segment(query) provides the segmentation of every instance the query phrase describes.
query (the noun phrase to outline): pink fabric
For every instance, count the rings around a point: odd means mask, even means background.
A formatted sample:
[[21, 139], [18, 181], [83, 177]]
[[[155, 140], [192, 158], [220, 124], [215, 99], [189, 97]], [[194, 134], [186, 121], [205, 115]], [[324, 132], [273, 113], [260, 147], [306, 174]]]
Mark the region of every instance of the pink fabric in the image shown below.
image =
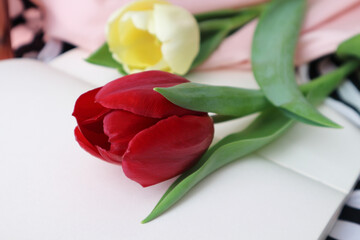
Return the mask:
[[[306, 15], [298, 45], [297, 53], [294, 61], [298, 65], [332, 52], [336, 49], [339, 43], [348, 38], [360, 32], [360, 4], [360, 0], [311, 0], [308, 5], [308, 9]], [[209, 58], [205, 63], [201, 65], [198, 69], [202, 70], [218, 68], [237, 68], [250, 69], [251, 42], [257, 21], [254, 21], [225, 40], [220, 46]]]
[[[296, 62], [298, 64], [302, 63], [334, 51], [339, 43], [345, 39], [360, 32], [360, 0], [309, 0], [308, 9], [297, 51]], [[90, 50], [94, 50], [104, 42], [104, 26], [109, 15], [118, 8], [131, 1], [129, 0], [64, 0], [60, 1], [56, 0], [42, 0], [44, 8], [46, 9], [46, 31], [49, 37], [61, 39], [83, 48]], [[256, 23], [253, 22], [237, 32], [223, 42], [219, 48], [212, 55], [199, 69], [209, 69], [225, 67], [249, 68], [251, 43], [252, 38]], [[169, 0], [174, 4], [182, 6], [194, 13], [209, 11], [224, 8], [232, 8], [252, 5], [266, 0], [177, 0]]]
[[[94, 50], [104, 42], [105, 32], [104, 34], [105, 23], [112, 12], [130, 2], [132, 0], [60, 0], [41, 0], [42, 4], [46, 11], [46, 32], [49, 37], [52, 37], [67, 41], [77, 46], [90, 50]], [[197, 0], [170, 0], [173, 4], [181, 6], [187, 9], [193, 13], [209, 11], [224, 8], [230, 8], [239, 7], [256, 4], [266, 0]]]

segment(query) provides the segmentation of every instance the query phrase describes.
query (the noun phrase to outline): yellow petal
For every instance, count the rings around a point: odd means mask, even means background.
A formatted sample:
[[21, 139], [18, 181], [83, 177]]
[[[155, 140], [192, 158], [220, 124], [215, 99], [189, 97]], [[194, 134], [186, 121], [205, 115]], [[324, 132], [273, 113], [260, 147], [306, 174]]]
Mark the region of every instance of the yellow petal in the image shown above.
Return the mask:
[[126, 70], [132, 72], [145, 70], [156, 69], [183, 74], [187, 72], [198, 52], [199, 48], [199, 31], [197, 23], [193, 16], [184, 9], [169, 4], [165, 1], [157, 0], [143, 0], [133, 2], [124, 7], [112, 15], [109, 20], [107, 27], [107, 41], [114, 58], [118, 61], [123, 64]]
[[113, 48], [113, 53], [116, 54], [118, 59], [122, 62], [133, 67], [140, 68], [145, 68], [156, 64], [162, 59], [161, 44], [155, 36], [146, 31], [136, 28], [131, 20], [127, 20], [129, 21], [118, 23], [118, 32], [122, 31], [117, 38], [112, 44]]

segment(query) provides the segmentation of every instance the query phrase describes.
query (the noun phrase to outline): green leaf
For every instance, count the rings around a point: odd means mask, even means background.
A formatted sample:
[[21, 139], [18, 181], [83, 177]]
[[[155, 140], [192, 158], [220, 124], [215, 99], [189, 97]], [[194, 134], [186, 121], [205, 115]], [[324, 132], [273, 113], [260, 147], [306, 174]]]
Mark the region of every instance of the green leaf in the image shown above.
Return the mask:
[[[214, 121], [219, 122], [227, 120], [234, 119], [234, 116], [239, 117], [261, 111], [272, 105], [270, 103], [265, 97], [261, 90], [257, 90], [220, 86], [215, 86], [193, 83], [184, 83], [173, 87], [165, 88], [155, 88], [154, 90], [158, 92], [174, 104], [195, 111], [218, 113], [221, 116], [214, 116]], [[337, 69], [325, 75], [319, 77], [311, 82], [298, 86], [302, 93], [306, 95], [316, 87], [321, 86], [321, 92], [319, 92], [317, 98], [321, 99], [330, 94], [329, 89], [332, 85], [332, 81], [341, 82], [347, 75], [355, 70], [359, 64], [354, 61], [350, 61]], [[319, 101], [315, 101], [316, 105]]]
[[357, 35], [347, 40], [340, 44], [338, 48], [336, 53], [340, 58], [353, 57], [360, 59], [360, 34]]
[[182, 198], [187, 192], [207, 176], [221, 167], [246, 155], [260, 148], [279, 136], [291, 125], [292, 120], [282, 115], [280, 111], [275, 109], [270, 109], [262, 114], [247, 128], [243, 131], [227, 136], [208, 150], [194, 167], [177, 179], [170, 187], [147, 218], [146, 218], [141, 222], [144, 223], [149, 222], [161, 214]]
[[206, 112], [211, 112], [222, 115], [243, 116], [263, 110], [271, 105], [264, 96], [264, 94], [259, 90], [245, 89], [232, 87], [218, 86], [212, 86], [203, 84], [189, 83], [185, 83], [168, 88], [155, 88], [154, 90], [158, 92], [174, 104], [192, 110]]
[[[192, 168], [181, 175], [169, 188], [160, 200], [148, 217], [143, 220], [143, 223], [149, 222], [163, 213], [177, 202], [198, 183], [210, 174], [223, 166], [244, 156], [258, 149], [272, 141], [282, 134], [285, 130], [289, 128], [293, 120], [287, 117], [278, 109], [274, 109], [270, 107], [260, 115], [256, 119], [251, 125], [244, 130], [230, 135], [224, 138], [208, 150]], [[360, 63], [355, 61], [350, 61], [345, 64], [336, 70], [318, 78], [319, 79], [301, 86], [302, 90], [308, 97], [309, 101], [313, 104], [317, 104], [323, 101], [329, 93], [331, 93], [341, 82], [344, 77], [359, 67]]]
[[107, 43], [105, 42], [101, 47], [89, 56], [86, 60], [86, 61], [90, 63], [107, 67], [114, 68], [118, 69], [119, 72], [124, 75], [127, 75], [126, 71], [124, 70], [123, 65], [118, 62], [115, 60], [114, 60], [110, 51]]
[[338, 127], [340, 126], [324, 116], [308, 102], [296, 85], [294, 67], [293, 63], [295, 50], [300, 29], [306, 7], [306, 0], [272, 0], [261, 16], [254, 36], [252, 50], [252, 65], [255, 77], [266, 97], [273, 105], [278, 107], [287, 115], [299, 121], [309, 124], [328, 127]]

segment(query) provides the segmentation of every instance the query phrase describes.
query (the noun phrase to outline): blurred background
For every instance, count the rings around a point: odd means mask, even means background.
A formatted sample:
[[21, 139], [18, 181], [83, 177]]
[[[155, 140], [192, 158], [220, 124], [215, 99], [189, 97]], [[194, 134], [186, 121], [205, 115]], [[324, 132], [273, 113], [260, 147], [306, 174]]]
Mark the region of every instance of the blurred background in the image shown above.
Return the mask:
[[74, 47], [74, 46], [66, 42], [52, 38], [46, 37], [44, 33], [44, 11], [40, 4], [36, 0], [32, 1], [28, 0], [0, 0], [0, 59], [4, 59], [14, 57], [24, 57], [38, 59], [44, 61], [49, 61], [58, 55]]

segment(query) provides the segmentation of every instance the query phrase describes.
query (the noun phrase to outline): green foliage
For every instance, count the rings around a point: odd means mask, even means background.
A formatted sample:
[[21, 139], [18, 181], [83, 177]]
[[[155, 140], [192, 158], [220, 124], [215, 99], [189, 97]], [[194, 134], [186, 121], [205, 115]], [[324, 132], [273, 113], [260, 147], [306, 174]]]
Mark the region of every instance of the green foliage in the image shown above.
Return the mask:
[[199, 23], [201, 35], [201, 40], [199, 53], [193, 62], [191, 68], [192, 69], [198, 66], [206, 60], [218, 47], [227, 36], [233, 31], [237, 28], [242, 26], [256, 17], [259, 13], [254, 11], [250, 11], [234, 16], [236, 17], [221, 19], [215, 19], [209, 20]]
[[261, 16], [254, 36], [252, 50], [252, 64], [255, 77], [266, 97], [273, 105], [279, 108], [290, 117], [302, 122], [319, 126], [332, 127], [338, 128], [339, 126], [324, 116], [312, 105], [308, 101], [297, 87], [295, 79], [295, 74], [293, 62], [297, 40], [306, 7], [306, 0], [272, 0]]
[[177, 179], [170, 187], [160, 200], [154, 209], [147, 218], [143, 220], [143, 223], [149, 222], [161, 214], [182, 198], [186, 193], [198, 183], [210, 174], [223, 166], [252, 152], [267, 144], [284, 132], [291, 124], [292, 120], [291, 120], [283, 115], [276, 109], [270, 109], [263, 113], [247, 128], [243, 131], [229, 135], [216, 144], [208, 150], [194, 167], [186, 172]]
[[[143, 220], [143, 223], [149, 222], [163, 213], [177, 202], [198, 183], [213, 172], [225, 165], [257, 150], [275, 139], [282, 134], [285, 130], [289, 128], [293, 120], [284, 114], [281, 110], [274, 108], [269, 104], [264, 105], [260, 104], [262, 111], [265, 106], [266, 110], [259, 115], [251, 125], [244, 130], [230, 135], [226, 137], [210, 148], [201, 158], [194, 167], [184, 173], [172, 184], [146, 219]], [[191, 105], [193, 110], [221, 109], [221, 102], [228, 104], [233, 100], [233, 105], [234, 109], [230, 109], [228, 113], [238, 110], [236, 96], [241, 99], [240, 93], [244, 93], [245, 89], [233, 89], [226, 87], [219, 87], [187, 83], [181, 86], [173, 87], [164, 95], [171, 101], [176, 104], [180, 98], [192, 98], [189, 100], [180, 100], [182, 103]], [[308, 97], [311, 104], [319, 104], [334, 90], [343, 79], [347, 75], [356, 69], [360, 64], [355, 61], [351, 61], [334, 71], [322, 76], [310, 83], [302, 85], [301, 89]], [[260, 98], [265, 99], [264, 96], [258, 95], [261, 91], [249, 90], [253, 98]], [[198, 104], [202, 97], [207, 98], [208, 91], [211, 104], [206, 104], [202, 107], [203, 102]], [[156, 89], [163, 94], [166, 88]], [[201, 97], [193, 96], [199, 92]], [[230, 117], [218, 116], [226, 119]], [[215, 107], [211, 106], [212, 104], [219, 105]], [[251, 97], [248, 100], [245, 96], [246, 101], [250, 101]], [[220, 103], [215, 102], [217, 98]], [[219, 88], [219, 94], [216, 92]], [[242, 114], [245, 112], [238, 112]], [[228, 95], [233, 94], [233, 96]]]
[[[209, 112], [215, 113], [222, 116], [213, 117], [218, 122], [232, 119], [235, 117], [240, 117], [268, 109], [271, 105], [270, 103], [266, 98], [261, 90], [246, 89], [240, 88], [220, 86], [215, 86], [193, 83], [184, 83], [173, 87], [165, 88], [156, 88], [154, 89], [170, 101], [175, 104], [182, 107], [196, 111]], [[355, 70], [359, 64], [354, 61], [349, 61], [349, 62], [340, 67], [336, 70], [313, 81], [299, 86], [300, 91], [305, 95], [308, 95], [311, 90], [318, 86], [322, 86], [321, 91], [317, 93], [317, 98], [323, 99], [326, 96], [330, 94], [329, 89], [333, 86], [330, 82], [334, 81], [338, 82], [351, 72]], [[315, 101], [316, 105], [319, 101]]]
[[210, 112], [222, 115], [228, 115], [240, 117], [263, 110], [271, 105], [264, 96], [264, 94], [259, 90], [245, 89], [232, 87], [218, 86], [212, 86], [203, 84], [189, 83], [186, 83], [168, 88], [156, 88], [154, 89], [170, 101], [179, 106], [189, 109], [197, 111]]

